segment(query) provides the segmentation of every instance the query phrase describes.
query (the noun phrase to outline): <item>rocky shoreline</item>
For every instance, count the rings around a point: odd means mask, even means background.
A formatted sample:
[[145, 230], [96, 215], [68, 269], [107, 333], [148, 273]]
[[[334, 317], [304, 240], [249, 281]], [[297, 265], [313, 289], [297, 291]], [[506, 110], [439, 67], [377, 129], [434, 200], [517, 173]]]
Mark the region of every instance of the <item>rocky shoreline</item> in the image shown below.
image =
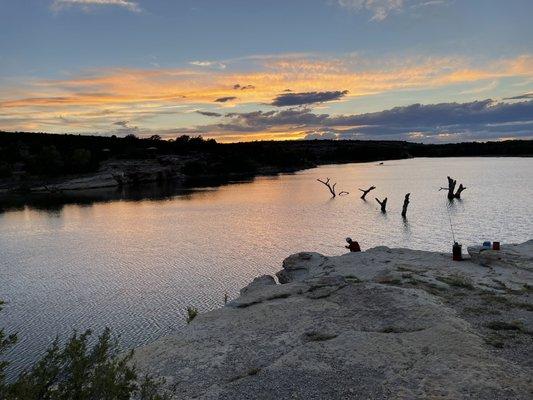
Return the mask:
[[[258, 176], [276, 175], [282, 173], [291, 173], [306, 168], [315, 167], [311, 164], [300, 167], [288, 168], [262, 167], [252, 173], [232, 173], [213, 175], [203, 174], [187, 175], [183, 170], [185, 165], [196, 158], [169, 155], [150, 159], [126, 160], [108, 160], [102, 163], [99, 169], [92, 173], [63, 176], [49, 178], [35, 177], [21, 181], [12, 179], [0, 181], [0, 210], [2, 204], [19, 205], [44, 202], [51, 200], [60, 203], [107, 200], [121, 198], [138, 197], [145, 193], [149, 196], [165, 196], [194, 187], [216, 186], [236, 181], [248, 180]], [[160, 186], [158, 191], [155, 186]]]
[[271, 175], [298, 171], [304, 168], [313, 168], [315, 164], [310, 164], [300, 168], [284, 168], [262, 167], [252, 173], [207, 175], [203, 174], [195, 175], [188, 175], [183, 172], [184, 165], [195, 158], [169, 155], [151, 159], [127, 160], [110, 160], [103, 162], [99, 169], [92, 173], [63, 176], [51, 178], [34, 177], [25, 181], [19, 181], [15, 180], [0, 182], [0, 198], [14, 194], [19, 194], [27, 196], [44, 194], [79, 193], [96, 189], [130, 187], [141, 187], [155, 183], [171, 184], [177, 187], [187, 187], [189, 182], [203, 184], [209, 184], [213, 182], [222, 183], [229, 182], [233, 180], [252, 178], [256, 176]]
[[258, 277], [241, 291], [240, 296], [222, 308], [197, 316], [187, 327], [150, 345], [137, 349], [135, 359], [140, 370], [166, 378], [166, 389], [176, 399], [482, 399], [531, 399], [533, 392], [533, 240], [517, 245], [503, 245], [500, 251], [469, 247], [470, 259], [455, 263], [449, 254], [377, 247], [364, 252], [328, 257], [315, 253], [298, 253], [287, 258], [277, 276], [279, 283], [271, 276]]

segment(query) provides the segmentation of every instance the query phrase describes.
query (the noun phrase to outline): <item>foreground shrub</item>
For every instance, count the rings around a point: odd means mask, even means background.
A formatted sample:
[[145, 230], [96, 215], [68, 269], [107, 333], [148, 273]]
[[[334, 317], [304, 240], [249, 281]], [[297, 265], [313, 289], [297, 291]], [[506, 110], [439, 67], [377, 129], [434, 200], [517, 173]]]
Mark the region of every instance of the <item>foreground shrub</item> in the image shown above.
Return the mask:
[[[57, 338], [48, 349], [45, 355], [29, 369], [20, 374], [17, 380], [10, 384], [5, 384], [4, 370], [6, 362], [0, 363], [0, 399], [5, 400], [141, 400], [163, 400], [169, 398], [161, 391], [162, 380], [156, 380], [149, 376], [139, 377], [132, 363], [133, 351], [121, 356], [117, 341], [112, 339], [110, 329], [106, 328], [92, 347], [88, 344], [91, 334], [89, 330], [81, 334], [74, 332], [67, 342], [61, 346]], [[15, 342], [16, 338], [13, 334], [6, 338], [2, 330], [0, 330], [0, 353]]]

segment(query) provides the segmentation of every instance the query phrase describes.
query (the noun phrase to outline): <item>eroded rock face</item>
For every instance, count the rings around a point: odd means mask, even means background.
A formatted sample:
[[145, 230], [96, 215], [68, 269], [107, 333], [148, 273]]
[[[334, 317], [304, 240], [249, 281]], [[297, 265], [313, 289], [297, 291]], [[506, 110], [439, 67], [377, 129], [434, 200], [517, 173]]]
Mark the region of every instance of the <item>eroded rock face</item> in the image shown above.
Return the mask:
[[273, 277], [269, 275], [264, 275], [257, 277], [249, 284], [245, 287], [240, 290], [240, 295], [244, 295], [258, 289], [264, 288], [265, 286], [276, 285], [276, 283]]
[[277, 276], [280, 283], [284, 284], [296, 280], [302, 280], [309, 277], [316, 276], [315, 270], [319, 270], [323, 267], [323, 263], [328, 259], [325, 257], [317, 253], [302, 252], [292, 255], [283, 261], [283, 269], [275, 274]]
[[531, 290], [533, 285], [531, 269], [502, 266], [485, 267], [469, 261], [452, 262], [451, 255], [381, 247], [360, 253], [352, 253], [337, 257], [327, 257], [314, 253], [300, 253], [287, 258], [277, 279], [284, 284], [276, 284], [270, 275], [257, 278], [241, 292], [241, 296], [220, 309], [200, 315], [183, 330], [136, 351], [136, 361], [140, 370], [166, 377], [168, 391], [176, 398], [230, 399], [530, 399], [533, 393], [533, 336]]

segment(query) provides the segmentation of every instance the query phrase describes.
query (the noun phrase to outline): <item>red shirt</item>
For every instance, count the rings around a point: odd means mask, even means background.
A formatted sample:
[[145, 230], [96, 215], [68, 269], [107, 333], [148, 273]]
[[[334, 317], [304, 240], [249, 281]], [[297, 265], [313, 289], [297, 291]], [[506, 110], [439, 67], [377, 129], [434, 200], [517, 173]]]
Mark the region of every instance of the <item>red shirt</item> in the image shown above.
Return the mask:
[[357, 241], [353, 241], [347, 246], [351, 253], [352, 252], [360, 252], [361, 250], [359, 245]]

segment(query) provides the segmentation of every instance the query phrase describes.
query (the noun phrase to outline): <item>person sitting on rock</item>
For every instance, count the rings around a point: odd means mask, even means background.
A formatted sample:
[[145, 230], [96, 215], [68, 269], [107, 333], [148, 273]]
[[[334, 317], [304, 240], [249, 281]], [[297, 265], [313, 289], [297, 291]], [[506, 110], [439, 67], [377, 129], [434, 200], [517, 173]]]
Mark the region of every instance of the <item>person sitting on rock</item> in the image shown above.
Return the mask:
[[349, 244], [346, 246], [345, 247], [351, 251], [349, 252], [360, 252], [361, 250], [359, 245], [357, 241], [353, 241], [350, 237], [346, 238], [346, 242]]

